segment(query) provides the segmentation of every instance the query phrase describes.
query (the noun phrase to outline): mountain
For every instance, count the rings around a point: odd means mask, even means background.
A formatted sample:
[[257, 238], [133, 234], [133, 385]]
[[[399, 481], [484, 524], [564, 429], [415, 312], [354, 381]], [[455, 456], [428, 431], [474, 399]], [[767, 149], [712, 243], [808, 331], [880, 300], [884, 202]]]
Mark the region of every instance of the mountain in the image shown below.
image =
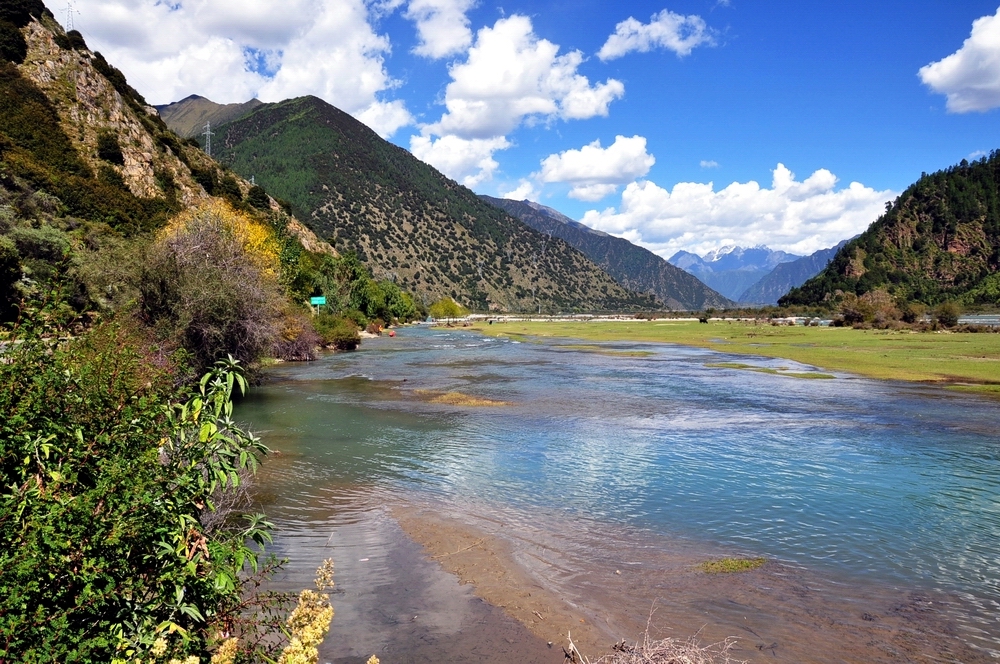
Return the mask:
[[1000, 152], [994, 151], [990, 156], [969, 164], [965, 159], [960, 164], [930, 175], [925, 174], [905, 191], [865, 232], [845, 245], [822, 272], [782, 298], [781, 304], [817, 304], [836, 296], [838, 292], [862, 294], [883, 289], [898, 299], [933, 305], [946, 300], [959, 300], [967, 304], [1000, 304]]
[[583, 253], [623, 286], [633, 291], [650, 293], [671, 309], [700, 310], [711, 307], [726, 308], [736, 304], [704, 285], [698, 279], [647, 250], [627, 241], [590, 228], [551, 208], [529, 201], [518, 201], [481, 196], [483, 200], [506, 211], [537, 231], [561, 238]]
[[215, 129], [214, 154], [233, 169], [289, 203], [298, 217], [339, 250], [356, 252], [378, 278], [389, 278], [428, 303], [449, 295], [469, 308], [481, 310], [548, 311], [638, 310], [658, 307], [654, 299], [627, 291], [582, 254], [562, 240], [539, 233], [491, 205], [399, 147], [390, 144], [354, 118], [315, 97], [305, 97], [257, 107], [248, 114]]
[[792, 261], [779, 264], [769, 273], [747, 289], [739, 298], [740, 302], [772, 305], [777, 304], [778, 300], [792, 289], [801, 285], [824, 269], [840, 248], [847, 244], [847, 239], [834, 247], [820, 250], [810, 255]]
[[727, 246], [711, 252], [702, 257], [686, 251], [679, 251], [668, 260], [672, 264], [692, 274], [709, 286], [728, 298], [738, 300], [745, 291], [765, 276], [779, 264], [796, 260], [799, 256], [781, 251], [773, 251], [764, 245], [747, 248]]
[[192, 95], [182, 100], [169, 104], [155, 107], [160, 116], [169, 127], [178, 134], [186, 138], [190, 138], [202, 135], [206, 123], [210, 122], [214, 127], [241, 117], [263, 104], [259, 100], [255, 99], [242, 103], [218, 104], [198, 95]]

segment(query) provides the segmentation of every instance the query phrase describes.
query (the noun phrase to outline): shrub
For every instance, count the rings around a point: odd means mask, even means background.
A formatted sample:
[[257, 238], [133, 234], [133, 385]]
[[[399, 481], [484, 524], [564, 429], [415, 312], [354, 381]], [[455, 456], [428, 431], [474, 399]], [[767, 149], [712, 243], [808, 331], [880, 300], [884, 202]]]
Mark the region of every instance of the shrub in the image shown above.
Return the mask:
[[25, 38], [16, 25], [8, 21], [0, 20], [0, 59], [8, 60], [16, 64], [22, 64], [27, 54], [27, 44]]
[[958, 321], [961, 314], [961, 309], [957, 303], [952, 301], [948, 301], [937, 306], [934, 310], [934, 320], [940, 325], [947, 328], [954, 327], [958, 324]]
[[97, 140], [97, 154], [99, 158], [113, 164], [120, 165], [124, 165], [124, 157], [117, 137], [113, 132], [105, 130], [99, 133]]
[[266, 210], [270, 209], [270, 199], [264, 188], [258, 185], [255, 185], [250, 188], [246, 199], [247, 203], [257, 209]]
[[272, 349], [277, 337], [283, 297], [278, 283], [280, 247], [272, 230], [218, 200], [175, 217], [160, 234], [158, 241], [150, 248], [139, 283], [140, 309], [144, 320], [164, 339], [191, 352], [196, 369], [208, 367], [228, 354], [245, 363], [253, 363]]
[[355, 350], [361, 341], [359, 333], [360, 329], [354, 321], [344, 316], [338, 316], [325, 312], [317, 315], [313, 320], [313, 324], [324, 345], [339, 350]]
[[235, 362], [218, 364], [190, 393], [173, 389], [175, 377], [169, 367], [132, 349], [148, 348], [148, 341], [120, 327], [105, 325], [64, 346], [49, 340], [54, 332], [19, 328], [0, 368], [0, 475], [5, 479], [0, 494], [0, 661], [64, 662], [71, 661], [112, 661], [135, 652], [148, 652], [160, 639], [164, 658], [207, 655], [217, 633], [245, 630], [240, 616], [246, 608], [239, 577], [245, 565], [258, 570], [258, 547], [268, 541], [268, 524], [259, 515], [244, 519], [234, 513], [211, 530], [205, 524], [214, 517], [221, 498], [254, 472], [265, 447], [231, 421], [233, 389], [246, 386]]

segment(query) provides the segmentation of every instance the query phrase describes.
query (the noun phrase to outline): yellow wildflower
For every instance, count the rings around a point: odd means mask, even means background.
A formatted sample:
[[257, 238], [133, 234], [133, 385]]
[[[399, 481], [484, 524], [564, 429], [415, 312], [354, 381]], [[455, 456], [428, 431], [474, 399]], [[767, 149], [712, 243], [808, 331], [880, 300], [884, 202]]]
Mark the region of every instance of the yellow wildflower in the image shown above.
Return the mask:
[[210, 664], [233, 664], [238, 651], [238, 638], [230, 638], [225, 641], [212, 656]]
[[380, 662], [378, 658], [374, 655], [373, 655], [368, 659], [366, 664], [380, 664]]
[[151, 652], [154, 656], [158, 656], [162, 655], [166, 651], [167, 643], [165, 638], [161, 637], [156, 639], [151, 648]]

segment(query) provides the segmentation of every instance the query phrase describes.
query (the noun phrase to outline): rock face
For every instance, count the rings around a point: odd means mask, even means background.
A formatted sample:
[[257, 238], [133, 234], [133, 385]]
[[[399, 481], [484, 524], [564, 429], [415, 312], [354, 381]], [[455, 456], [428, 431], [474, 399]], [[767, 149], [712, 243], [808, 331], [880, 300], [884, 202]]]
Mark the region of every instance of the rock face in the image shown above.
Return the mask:
[[[97, 56], [88, 50], [63, 49], [56, 42], [53, 30], [34, 20], [23, 30], [29, 47], [27, 57], [19, 68], [23, 76], [40, 88], [54, 105], [59, 115], [63, 129], [84, 161], [96, 171], [102, 166], [117, 169], [132, 193], [139, 198], [153, 198], [163, 194], [156, 177], [167, 172], [177, 185], [180, 201], [187, 207], [208, 196], [191, 176], [190, 168], [182, 162], [170, 147], [158, 145], [149, 127], [151, 115], [145, 123], [138, 112], [124, 100], [120, 92], [94, 67]], [[110, 132], [117, 138], [124, 161], [121, 165], [107, 163], [99, 158], [97, 153], [98, 135], [102, 132]], [[189, 161], [202, 162], [201, 157], [190, 148], [185, 156]]]
[[672, 309], [685, 310], [702, 310], [706, 308], [726, 308], [736, 304], [710, 288], [693, 276], [649, 251], [627, 241], [590, 228], [548, 207], [529, 201], [518, 201], [481, 196], [483, 200], [508, 212], [536, 230], [562, 239], [583, 253], [623, 286], [633, 291], [652, 294], [664, 305]]

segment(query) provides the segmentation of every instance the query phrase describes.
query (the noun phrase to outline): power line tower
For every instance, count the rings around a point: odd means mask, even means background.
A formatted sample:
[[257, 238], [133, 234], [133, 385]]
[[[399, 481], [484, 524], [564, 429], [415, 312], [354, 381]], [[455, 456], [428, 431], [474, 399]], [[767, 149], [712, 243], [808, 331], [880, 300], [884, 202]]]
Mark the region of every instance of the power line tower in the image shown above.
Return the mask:
[[66, 6], [64, 10], [66, 15], [65, 28], [67, 32], [71, 31], [75, 29], [74, 22], [74, 15], [81, 13], [74, 7], [73, 0], [67, 0]]
[[211, 130], [210, 121], [205, 124], [205, 130], [202, 135], [205, 137], [205, 151], [208, 156], [211, 157], [211, 137], [215, 134]]

